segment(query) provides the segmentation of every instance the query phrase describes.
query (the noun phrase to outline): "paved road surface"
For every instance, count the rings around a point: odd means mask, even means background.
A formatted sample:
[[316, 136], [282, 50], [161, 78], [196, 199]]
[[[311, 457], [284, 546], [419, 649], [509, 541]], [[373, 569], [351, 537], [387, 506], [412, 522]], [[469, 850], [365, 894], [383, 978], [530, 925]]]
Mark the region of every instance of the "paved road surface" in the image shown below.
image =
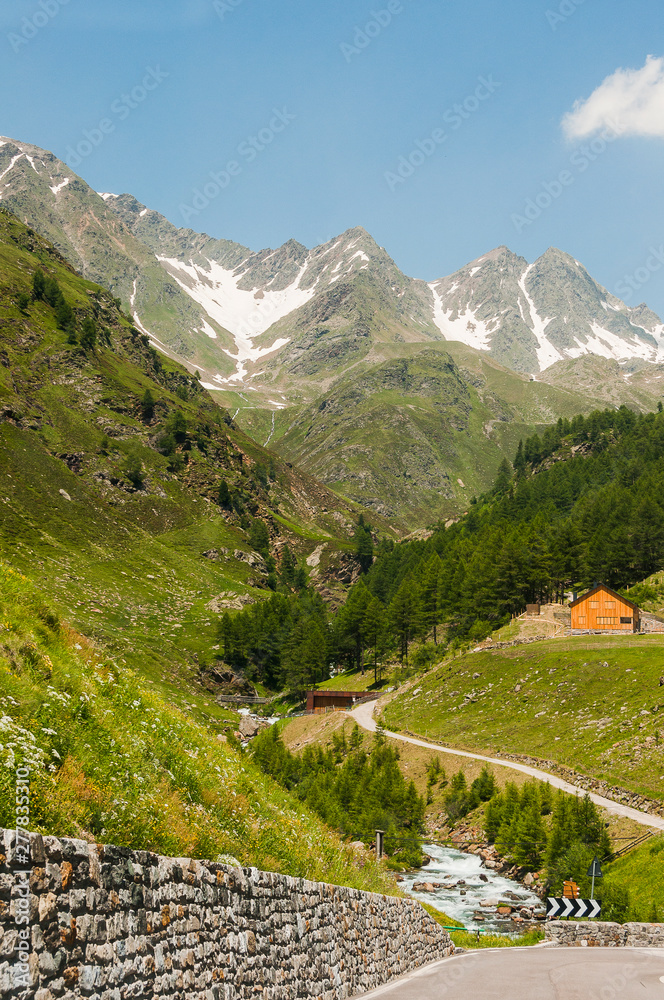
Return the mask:
[[[579, 791], [578, 787], [559, 777], [523, 764], [440, 746], [425, 741], [395, 733], [386, 730], [386, 735], [395, 739], [428, 749], [457, 756], [470, 758], [519, 771], [535, 778], [546, 781], [552, 786], [574, 794]], [[664, 831], [664, 817], [646, 813], [590, 792], [591, 800], [612, 814], [627, 817], [645, 826]], [[377, 728], [373, 713], [377, 703], [373, 701], [360, 704], [349, 713], [361, 727], [373, 732]]]
[[429, 965], [386, 986], [362, 995], [362, 1000], [379, 997], [383, 1000], [512, 1000], [664, 1000], [664, 949], [598, 948], [589, 949], [539, 946], [528, 948], [510, 948], [471, 952]]

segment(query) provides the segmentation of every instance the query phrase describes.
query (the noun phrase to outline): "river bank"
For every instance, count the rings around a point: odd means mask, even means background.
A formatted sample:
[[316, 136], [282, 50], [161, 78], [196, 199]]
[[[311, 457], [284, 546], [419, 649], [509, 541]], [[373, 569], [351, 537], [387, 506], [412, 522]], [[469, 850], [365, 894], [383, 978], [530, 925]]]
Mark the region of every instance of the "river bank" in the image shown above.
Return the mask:
[[426, 903], [469, 928], [486, 930], [502, 934], [515, 934], [540, 926], [545, 917], [544, 903], [534, 889], [503, 874], [495, 868], [487, 867], [487, 861], [475, 853], [437, 844], [425, 843], [424, 848], [430, 859], [425, 867], [403, 874], [402, 888], [414, 898]]

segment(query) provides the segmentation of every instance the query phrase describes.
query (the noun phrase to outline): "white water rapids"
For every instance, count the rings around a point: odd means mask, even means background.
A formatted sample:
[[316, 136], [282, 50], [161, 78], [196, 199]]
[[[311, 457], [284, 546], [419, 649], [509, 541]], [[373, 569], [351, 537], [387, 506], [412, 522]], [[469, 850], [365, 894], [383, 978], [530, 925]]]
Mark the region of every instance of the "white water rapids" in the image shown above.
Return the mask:
[[[508, 919], [499, 919], [495, 908], [500, 902], [511, 906], [542, 907], [542, 902], [532, 891], [522, 885], [483, 867], [480, 857], [453, 849], [425, 843], [422, 849], [433, 858], [428, 865], [414, 872], [405, 873], [402, 887], [414, 898], [430, 905], [470, 928], [480, 927], [507, 934], [518, 932], [519, 926]], [[431, 892], [413, 892], [412, 885], [418, 882], [443, 883], [448, 886], [455, 882], [454, 888], [439, 888]], [[486, 916], [484, 921], [475, 920], [475, 911]], [[480, 903], [492, 900], [495, 905], [482, 907]], [[487, 882], [480, 878], [480, 874], [486, 876]], [[463, 885], [456, 884], [461, 880], [465, 881]]]

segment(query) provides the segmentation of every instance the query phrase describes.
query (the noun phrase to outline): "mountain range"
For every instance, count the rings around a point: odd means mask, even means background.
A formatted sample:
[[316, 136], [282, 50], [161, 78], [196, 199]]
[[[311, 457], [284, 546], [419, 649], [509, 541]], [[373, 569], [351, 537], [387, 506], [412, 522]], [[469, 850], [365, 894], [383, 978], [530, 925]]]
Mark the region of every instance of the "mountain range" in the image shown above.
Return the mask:
[[293, 239], [279, 248], [254, 252], [238, 243], [179, 228], [128, 194], [97, 193], [53, 154], [27, 143], [2, 137], [0, 141], [0, 202], [51, 242], [85, 277], [109, 288], [156, 348], [185, 364], [252, 435], [347, 497], [411, 526], [464, 509], [472, 495], [488, 486], [504, 454], [511, 458], [520, 437], [555, 419], [611, 402], [648, 409], [661, 395], [664, 324], [644, 303], [631, 309], [596, 282], [575, 258], [552, 247], [533, 263], [500, 246], [449, 276], [430, 282], [408, 277], [360, 226], [310, 250]]

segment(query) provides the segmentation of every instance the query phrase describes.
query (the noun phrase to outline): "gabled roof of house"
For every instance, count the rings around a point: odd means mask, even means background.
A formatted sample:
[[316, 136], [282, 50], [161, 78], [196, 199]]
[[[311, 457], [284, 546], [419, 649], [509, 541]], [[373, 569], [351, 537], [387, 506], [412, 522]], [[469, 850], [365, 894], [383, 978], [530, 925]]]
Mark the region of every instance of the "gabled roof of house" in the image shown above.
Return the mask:
[[574, 601], [570, 603], [570, 608], [572, 608], [591, 597], [600, 591], [605, 591], [636, 611], [640, 610], [638, 606], [609, 587], [606, 584], [600, 583], [579, 597]]

